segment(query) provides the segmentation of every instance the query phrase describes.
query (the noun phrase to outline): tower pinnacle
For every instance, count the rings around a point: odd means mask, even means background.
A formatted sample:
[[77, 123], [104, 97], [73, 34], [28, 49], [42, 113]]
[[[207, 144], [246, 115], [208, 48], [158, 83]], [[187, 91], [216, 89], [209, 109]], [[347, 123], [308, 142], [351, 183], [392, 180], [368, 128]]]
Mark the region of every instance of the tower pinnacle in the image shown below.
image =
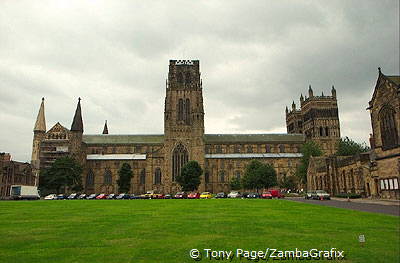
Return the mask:
[[81, 99], [79, 96], [77, 106], [73, 120], [71, 127], [71, 131], [77, 131], [83, 133], [83, 124], [81, 110], [81, 105], [80, 103]]
[[46, 132], [46, 123], [45, 119], [44, 102], [44, 98], [42, 98], [42, 100], [39, 111], [37, 117], [36, 122], [34, 128], [34, 132]]

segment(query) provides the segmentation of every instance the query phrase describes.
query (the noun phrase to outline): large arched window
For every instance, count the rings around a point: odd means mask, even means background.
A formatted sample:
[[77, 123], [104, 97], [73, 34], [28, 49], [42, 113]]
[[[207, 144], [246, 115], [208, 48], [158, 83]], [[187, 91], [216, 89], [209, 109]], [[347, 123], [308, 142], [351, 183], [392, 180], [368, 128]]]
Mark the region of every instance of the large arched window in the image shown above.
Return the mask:
[[224, 183], [225, 181], [225, 171], [223, 170], [219, 172], [219, 178], [221, 183]]
[[154, 176], [154, 182], [156, 185], [160, 185], [161, 183], [161, 170], [160, 168], [156, 168]]
[[93, 169], [89, 169], [86, 179], [86, 185], [87, 187], [91, 187], [94, 186], [94, 174], [92, 170]]
[[177, 108], [177, 119], [178, 121], [182, 121], [184, 118], [184, 104], [183, 99], [179, 99], [178, 101]]
[[108, 168], [105, 172], [104, 177], [104, 184], [110, 185], [111, 183], [112, 185], [112, 174], [110, 170]]
[[144, 168], [143, 168], [140, 173], [139, 182], [142, 186], [143, 184], [144, 186], [146, 177], [146, 172]]
[[210, 176], [208, 171], [206, 171], [205, 174], [205, 183], [209, 183]]
[[393, 147], [399, 144], [399, 138], [396, 127], [395, 112], [393, 108], [389, 106], [384, 106], [386, 107], [383, 107], [379, 114], [382, 145], [383, 149], [385, 149]]
[[179, 72], [177, 76], [177, 81], [180, 83], [184, 82], [183, 81], [183, 76], [182, 72]]
[[190, 104], [190, 100], [188, 99], [186, 99], [185, 104], [185, 114], [184, 116], [185, 124], [188, 124], [189, 126], [190, 122], [190, 115], [191, 111]]
[[173, 152], [172, 161], [172, 170], [173, 168], [172, 174], [173, 176], [172, 177], [173, 181], [175, 181], [177, 176], [179, 176], [181, 172], [182, 167], [188, 162], [188, 153], [186, 149], [182, 144], [178, 144], [174, 150]]
[[185, 80], [186, 84], [190, 84], [192, 81], [191, 75], [190, 72], [186, 72], [186, 75]]

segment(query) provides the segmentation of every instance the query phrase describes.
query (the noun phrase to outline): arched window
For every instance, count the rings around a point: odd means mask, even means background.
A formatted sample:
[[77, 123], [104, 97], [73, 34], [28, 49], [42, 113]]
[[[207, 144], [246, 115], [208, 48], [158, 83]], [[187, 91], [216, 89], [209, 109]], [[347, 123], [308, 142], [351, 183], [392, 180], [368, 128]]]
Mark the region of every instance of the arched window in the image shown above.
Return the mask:
[[185, 78], [186, 84], [189, 84], [193, 81], [192, 80], [190, 72], [186, 72], [186, 77]]
[[253, 149], [252, 145], [248, 145], [247, 148], [247, 153], [253, 153]]
[[285, 146], [283, 145], [279, 145], [279, 149], [280, 153], [284, 153], [285, 151]]
[[172, 161], [173, 162], [172, 169], [173, 169], [172, 174], [173, 175], [172, 177], [173, 181], [175, 181], [177, 176], [179, 176], [181, 172], [182, 167], [188, 162], [188, 153], [186, 149], [182, 144], [178, 144], [174, 150], [173, 152]]
[[235, 175], [238, 180], [242, 179], [241, 178], [241, 172], [240, 171], [236, 171]]
[[146, 172], [144, 168], [143, 168], [140, 173], [140, 177], [139, 178], [140, 182], [138, 182], [142, 185], [146, 184], [145, 183], [146, 176]]
[[184, 116], [185, 124], [190, 124], [190, 115], [191, 111], [190, 104], [190, 100], [188, 99], [186, 99], [185, 104], [185, 114]]
[[177, 81], [180, 83], [184, 82], [183, 81], [183, 76], [182, 72], [179, 72], [177, 76]]
[[207, 170], [205, 173], [205, 183], [209, 183], [209, 173]]
[[178, 101], [177, 108], [177, 119], [178, 121], [182, 121], [184, 118], [184, 106], [183, 99], [179, 99]]
[[220, 171], [219, 176], [220, 182], [224, 183], [225, 181], [225, 171], [221, 170], [223, 171]]
[[399, 136], [397, 132], [396, 125], [395, 115], [395, 111], [392, 107], [388, 106], [384, 106], [386, 107], [383, 107], [379, 114], [380, 125], [381, 135], [382, 145], [383, 149], [385, 149], [393, 147], [399, 144]]
[[321, 136], [322, 138], [323, 134], [323, 127], [320, 127], [319, 130], [319, 136]]
[[329, 128], [327, 127], [325, 127], [325, 136], [329, 136]]
[[110, 170], [108, 168], [105, 172], [104, 177], [104, 184], [110, 185], [111, 183], [112, 185], [112, 174]]
[[160, 168], [156, 168], [154, 178], [154, 183], [157, 185], [161, 184], [161, 170]]
[[270, 145], [266, 145], [265, 148], [266, 153], [271, 153], [271, 146]]
[[92, 170], [93, 169], [89, 169], [86, 179], [86, 185], [87, 187], [91, 187], [94, 186], [94, 174]]

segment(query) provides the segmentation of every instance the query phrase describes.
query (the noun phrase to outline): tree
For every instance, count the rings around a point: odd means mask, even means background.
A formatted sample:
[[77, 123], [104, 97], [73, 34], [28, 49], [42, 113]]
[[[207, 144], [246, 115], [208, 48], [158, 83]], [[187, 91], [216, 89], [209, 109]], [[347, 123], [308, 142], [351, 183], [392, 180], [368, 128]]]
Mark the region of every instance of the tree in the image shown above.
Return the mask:
[[347, 156], [354, 155], [365, 152], [369, 151], [371, 149], [364, 143], [358, 143], [346, 136], [345, 138], [341, 138], [338, 144], [338, 149], [336, 153], [337, 156]]
[[296, 188], [297, 182], [296, 183], [297, 179], [295, 176], [284, 176], [280, 181], [279, 185], [281, 188], [290, 189], [292, 190]]
[[133, 177], [133, 173], [131, 167], [128, 163], [123, 163], [123, 164], [119, 170], [118, 172], [119, 178], [120, 179], [117, 179], [118, 188], [120, 193], [125, 193], [129, 192], [130, 189], [131, 179]]
[[301, 149], [302, 157], [300, 161], [300, 164], [296, 172], [296, 174], [302, 183], [305, 184], [307, 183], [307, 174], [310, 156], [320, 156], [323, 154], [318, 144], [312, 141], [309, 141], [304, 144]]
[[241, 182], [239, 178], [235, 177], [230, 181], [230, 186], [232, 190], [238, 190], [242, 188]]
[[277, 178], [275, 169], [269, 164], [264, 164], [257, 160], [253, 160], [245, 167], [245, 173], [243, 177], [242, 182], [243, 188], [248, 189], [256, 189], [257, 193], [261, 188], [269, 188], [273, 186], [277, 185]]
[[193, 191], [197, 189], [200, 184], [201, 183], [200, 178], [203, 172], [203, 171], [198, 162], [194, 161], [190, 161], [187, 163], [182, 167], [180, 175], [176, 177], [176, 181], [181, 185], [183, 191]]
[[44, 192], [54, 191], [57, 193], [64, 193], [69, 190], [76, 191], [80, 191], [83, 189], [82, 184], [82, 174], [81, 176], [83, 170], [81, 166], [74, 158], [70, 157], [61, 157], [54, 162], [51, 167], [45, 170], [40, 174], [39, 187], [43, 193]]

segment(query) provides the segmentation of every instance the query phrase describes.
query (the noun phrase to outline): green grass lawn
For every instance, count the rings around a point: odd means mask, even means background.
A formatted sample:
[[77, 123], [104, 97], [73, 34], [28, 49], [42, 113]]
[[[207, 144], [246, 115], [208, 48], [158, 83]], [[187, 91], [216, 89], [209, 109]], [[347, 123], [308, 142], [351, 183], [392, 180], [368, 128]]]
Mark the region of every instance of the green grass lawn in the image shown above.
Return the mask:
[[[189, 257], [189, 251], [194, 248], [201, 250], [208, 248], [215, 250], [263, 250], [270, 248], [291, 250], [296, 248], [304, 250], [314, 249], [327, 250], [334, 248], [345, 251], [346, 262], [400, 262], [399, 217], [325, 207], [282, 200], [108, 200], [34, 201], [0, 202], [0, 262], [35, 262], [111, 262], [196, 262]], [[359, 234], [364, 234], [366, 238], [365, 246], [361, 247], [358, 240]], [[200, 262], [211, 261], [203, 258]], [[243, 258], [242, 262], [251, 262]]]

